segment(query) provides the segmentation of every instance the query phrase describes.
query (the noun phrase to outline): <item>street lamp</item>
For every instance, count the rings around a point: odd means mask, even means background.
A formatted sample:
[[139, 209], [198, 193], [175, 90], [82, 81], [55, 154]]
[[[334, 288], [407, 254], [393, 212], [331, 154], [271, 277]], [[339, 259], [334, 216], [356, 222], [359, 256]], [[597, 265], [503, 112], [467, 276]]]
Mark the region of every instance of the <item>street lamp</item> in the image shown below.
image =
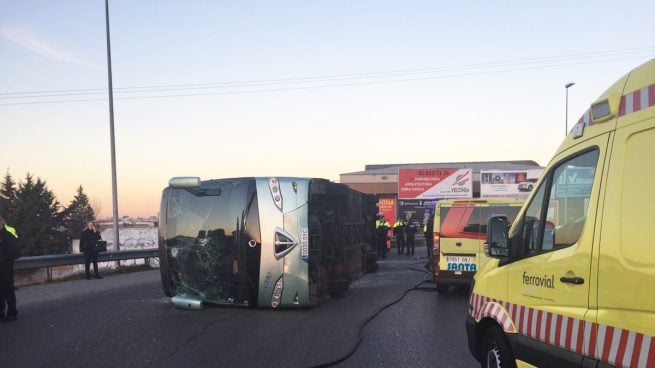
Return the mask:
[[[113, 96], [112, 68], [111, 61], [110, 35], [109, 18], [109, 11], [108, 0], [105, 0], [106, 30], [108, 77], [109, 116], [110, 120], [110, 134], [111, 156], [112, 182], [113, 215], [114, 235], [114, 249], [119, 251], [120, 243], [119, 237], [118, 216], [117, 187], [116, 168], [115, 142], [114, 131], [114, 119]], [[117, 266], [120, 265], [120, 261], [117, 261]]]
[[569, 88], [573, 86], [576, 83], [572, 82], [568, 82], [570, 83], [565, 84], [566, 94], [566, 98], [565, 105], [566, 103], [565, 111], [565, 138], [568, 134], [568, 94]]

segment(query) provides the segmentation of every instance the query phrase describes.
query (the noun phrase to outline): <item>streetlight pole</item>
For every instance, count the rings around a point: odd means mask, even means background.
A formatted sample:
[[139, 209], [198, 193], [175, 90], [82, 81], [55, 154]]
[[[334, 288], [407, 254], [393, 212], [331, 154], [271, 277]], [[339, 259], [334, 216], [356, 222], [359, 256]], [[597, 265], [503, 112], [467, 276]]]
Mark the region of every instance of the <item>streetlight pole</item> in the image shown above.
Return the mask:
[[114, 249], [119, 251], [119, 237], [118, 214], [117, 188], [115, 146], [114, 127], [113, 89], [112, 76], [111, 55], [110, 40], [109, 13], [108, 0], [105, 0], [106, 26], [107, 57], [108, 73], [109, 108], [110, 126], [111, 158], [112, 180], [113, 215], [114, 237]]
[[565, 85], [566, 93], [565, 110], [565, 138], [568, 134], [568, 94], [569, 88], [573, 86], [576, 83], [572, 82], [570, 82]]

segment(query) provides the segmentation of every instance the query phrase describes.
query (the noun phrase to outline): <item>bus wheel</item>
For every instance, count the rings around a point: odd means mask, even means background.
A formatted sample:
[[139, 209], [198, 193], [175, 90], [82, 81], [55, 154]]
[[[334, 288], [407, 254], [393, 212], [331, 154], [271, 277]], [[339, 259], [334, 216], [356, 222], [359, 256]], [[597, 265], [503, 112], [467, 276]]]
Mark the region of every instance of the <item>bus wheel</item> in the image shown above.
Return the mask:
[[437, 283], [437, 291], [439, 295], [447, 295], [449, 289], [449, 285], [447, 284], [441, 283]]
[[344, 293], [348, 291], [350, 282], [349, 280], [341, 279], [339, 280], [329, 280], [328, 283], [328, 290], [329, 294], [334, 295], [339, 295]]
[[378, 271], [379, 265], [377, 262], [378, 257], [378, 253], [373, 251], [370, 251], [366, 253], [365, 258], [365, 269], [366, 273], [374, 273]]
[[373, 273], [377, 272], [379, 268], [379, 264], [377, 263], [368, 263], [366, 266], [366, 273]]
[[482, 341], [481, 359], [482, 367], [485, 368], [515, 368], [516, 364], [508, 342], [501, 328], [497, 326], [493, 326], [487, 330]]

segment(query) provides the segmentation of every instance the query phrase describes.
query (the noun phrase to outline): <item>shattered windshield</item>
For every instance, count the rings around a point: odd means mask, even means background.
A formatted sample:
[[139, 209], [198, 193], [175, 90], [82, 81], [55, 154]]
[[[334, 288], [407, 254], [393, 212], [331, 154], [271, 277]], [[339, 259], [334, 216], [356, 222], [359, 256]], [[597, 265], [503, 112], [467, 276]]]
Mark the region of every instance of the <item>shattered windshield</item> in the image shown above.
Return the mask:
[[203, 300], [221, 304], [233, 304], [246, 306], [256, 303], [259, 263], [260, 239], [255, 184], [254, 179], [233, 179], [203, 182], [200, 188], [170, 190], [167, 207], [166, 245], [173, 288], [176, 294], [197, 297]]

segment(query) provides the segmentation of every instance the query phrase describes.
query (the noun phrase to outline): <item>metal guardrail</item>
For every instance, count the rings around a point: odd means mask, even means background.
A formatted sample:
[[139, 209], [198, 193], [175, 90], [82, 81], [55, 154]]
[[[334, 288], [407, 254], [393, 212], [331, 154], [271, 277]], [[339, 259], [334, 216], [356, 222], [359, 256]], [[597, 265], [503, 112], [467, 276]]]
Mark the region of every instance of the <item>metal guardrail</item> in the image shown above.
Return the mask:
[[[77, 253], [75, 254], [49, 255], [41, 256], [21, 257], [15, 261], [14, 270], [27, 269], [32, 269], [68, 265], [85, 264], [85, 257], [83, 253]], [[117, 261], [124, 260], [159, 257], [159, 248], [146, 248], [144, 249], [134, 249], [103, 252], [99, 253], [98, 258], [98, 262]]]

